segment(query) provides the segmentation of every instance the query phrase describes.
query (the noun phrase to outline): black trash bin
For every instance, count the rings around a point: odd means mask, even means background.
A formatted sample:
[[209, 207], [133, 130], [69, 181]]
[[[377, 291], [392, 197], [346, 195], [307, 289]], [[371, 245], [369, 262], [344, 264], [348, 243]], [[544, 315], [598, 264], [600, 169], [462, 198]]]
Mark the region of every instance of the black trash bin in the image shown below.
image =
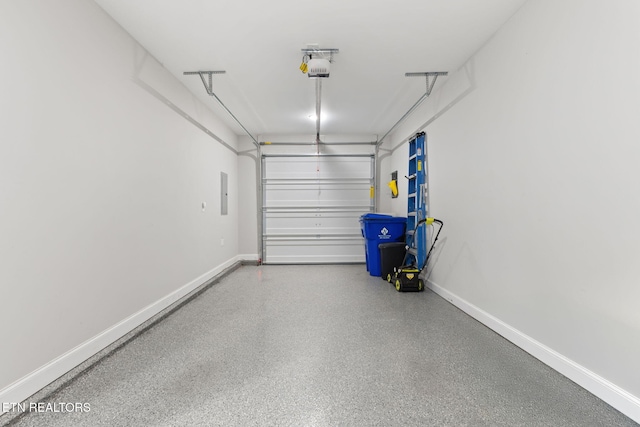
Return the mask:
[[391, 242], [387, 243], [383, 243], [379, 244], [381, 277], [385, 280], [388, 280], [388, 276], [389, 274], [393, 275], [394, 269], [401, 266], [403, 262], [405, 254], [405, 249], [406, 247], [404, 242]]

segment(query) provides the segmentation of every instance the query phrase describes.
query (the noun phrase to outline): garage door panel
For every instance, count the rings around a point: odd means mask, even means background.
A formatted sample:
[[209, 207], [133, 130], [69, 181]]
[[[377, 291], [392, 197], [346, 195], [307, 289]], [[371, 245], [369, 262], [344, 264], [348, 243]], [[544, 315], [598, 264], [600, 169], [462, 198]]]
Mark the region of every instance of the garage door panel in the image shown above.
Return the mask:
[[271, 224], [267, 229], [267, 235], [271, 237], [298, 236], [320, 236], [318, 235], [335, 236], [355, 238], [361, 237], [361, 232], [359, 227], [347, 227], [337, 226], [333, 227], [325, 224], [319, 225], [315, 224], [311, 224], [307, 227], [303, 227], [299, 226], [295, 227], [287, 226], [284, 224], [281, 226]]
[[361, 233], [360, 229], [359, 220], [360, 213], [348, 215], [337, 213], [319, 213], [315, 212], [289, 213], [275, 213], [267, 217], [266, 226], [266, 234], [270, 236], [273, 235], [304, 235], [312, 232], [321, 235], [349, 235], [358, 237]]
[[[341, 207], [352, 206], [363, 207], [368, 210], [370, 203], [370, 183], [363, 184], [365, 185], [337, 186], [268, 186], [265, 187], [266, 194], [265, 203], [267, 207], [279, 207], [312, 206], [319, 201], [326, 207], [332, 206]], [[348, 201], [351, 203], [344, 203]]]
[[[326, 192], [322, 192], [315, 194], [315, 198], [308, 198], [308, 192], [300, 191], [293, 191], [282, 195], [288, 199], [275, 199], [267, 200], [269, 208], [337, 208], [346, 207], [362, 209], [366, 212], [369, 208], [368, 198], [362, 199], [362, 192], [366, 191], [368, 197], [369, 189], [359, 190], [345, 190], [341, 192], [335, 192], [331, 194]], [[295, 198], [296, 194], [300, 197]]]
[[[311, 239], [289, 240], [277, 241], [279, 240], [270, 240], [268, 244], [269, 250], [268, 259], [270, 264], [303, 264], [326, 263], [359, 263], [364, 262], [364, 245], [362, 241], [357, 242], [353, 240], [333, 239], [328, 238], [326, 239]], [[291, 255], [294, 251], [298, 254], [294, 257]], [[335, 261], [337, 257], [340, 261]]]
[[265, 263], [321, 263], [364, 262], [364, 243], [361, 235], [359, 217], [364, 213], [372, 211], [373, 202], [370, 196], [370, 188], [373, 183], [373, 156], [347, 157], [291, 157], [263, 157], [263, 188], [264, 192], [263, 223], [263, 258]]
[[283, 157], [282, 158], [268, 157], [269, 169], [267, 178], [272, 180], [283, 179], [289, 180], [310, 179], [329, 179], [333, 180], [338, 179], [367, 178], [373, 176], [371, 158], [370, 156], [358, 157]]

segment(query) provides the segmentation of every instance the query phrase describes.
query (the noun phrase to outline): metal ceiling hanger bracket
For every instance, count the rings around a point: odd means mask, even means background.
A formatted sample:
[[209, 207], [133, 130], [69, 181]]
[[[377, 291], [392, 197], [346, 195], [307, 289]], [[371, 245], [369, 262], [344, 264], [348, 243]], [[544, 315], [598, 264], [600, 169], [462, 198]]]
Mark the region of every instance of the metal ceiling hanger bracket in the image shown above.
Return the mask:
[[[422, 76], [426, 77], [426, 91], [418, 101], [403, 115], [383, 137], [378, 140], [377, 146], [381, 145], [384, 139], [403, 121], [430, 95], [435, 83], [438, 76], [444, 76], [448, 75], [448, 72], [414, 72], [410, 73], [405, 73], [406, 77]], [[430, 81], [430, 77], [434, 78]]]
[[[208, 94], [214, 96], [213, 90], [212, 79], [213, 74], [223, 74], [227, 71], [197, 71], [195, 72], [184, 72], [183, 75], [199, 75]], [[208, 81], [205, 80], [205, 75], [209, 76], [208, 77]]]
[[[223, 74], [227, 71], [195, 71], [193, 72], [183, 72], [184, 75], [199, 75], [205, 88], [208, 95], [213, 96], [219, 103], [238, 124], [253, 141], [255, 146], [260, 150], [260, 145], [256, 138], [248, 131], [245, 127], [228, 108], [213, 91], [213, 87], [212, 76], [215, 74]], [[205, 76], [208, 76], [208, 79], [205, 79]]]
[[[405, 73], [405, 77], [424, 76], [426, 77], [426, 95], [429, 96], [435, 84], [436, 80], [438, 76], [444, 76], [448, 75], [448, 72], [411, 72], [409, 73]], [[429, 77], [433, 77], [433, 80], [429, 81]]]
[[320, 48], [308, 47], [310, 48], [305, 48], [300, 50], [306, 55], [320, 54], [324, 56], [324, 55], [329, 54], [329, 58], [332, 63], [333, 58], [333, 54], [335, 54], [339, 53], [339, 49], [335, 48], [323, 48], [325, 49]]

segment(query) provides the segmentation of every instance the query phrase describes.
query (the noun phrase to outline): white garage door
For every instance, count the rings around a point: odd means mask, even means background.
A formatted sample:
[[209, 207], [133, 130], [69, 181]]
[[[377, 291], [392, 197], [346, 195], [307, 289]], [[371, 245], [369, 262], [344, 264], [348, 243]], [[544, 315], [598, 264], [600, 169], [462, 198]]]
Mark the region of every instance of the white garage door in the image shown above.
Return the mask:
[[373, 200], [370, 195], [373, 179], [374, 162], [372, 155], [336, 156], [263, 156], [263, 262], [287, 264], [300, 263], [346, 263], [365, 262], [364, 243], [360, 229], [359, 218], [362, 214], [373, 211]]

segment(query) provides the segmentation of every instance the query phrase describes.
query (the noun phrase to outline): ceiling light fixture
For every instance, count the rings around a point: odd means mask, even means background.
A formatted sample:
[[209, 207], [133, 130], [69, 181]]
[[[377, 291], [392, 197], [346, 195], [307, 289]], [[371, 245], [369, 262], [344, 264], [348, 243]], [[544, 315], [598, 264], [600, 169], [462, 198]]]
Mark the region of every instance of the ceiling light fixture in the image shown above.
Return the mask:
[[[317, 115], [314, 113], [307, 115], [308, 119], [315, 121], [317, 120]], [[324, 112], [323, 113], [322, 111], [320, 116], [322, 121], [326, 120], [327, 116]]]

